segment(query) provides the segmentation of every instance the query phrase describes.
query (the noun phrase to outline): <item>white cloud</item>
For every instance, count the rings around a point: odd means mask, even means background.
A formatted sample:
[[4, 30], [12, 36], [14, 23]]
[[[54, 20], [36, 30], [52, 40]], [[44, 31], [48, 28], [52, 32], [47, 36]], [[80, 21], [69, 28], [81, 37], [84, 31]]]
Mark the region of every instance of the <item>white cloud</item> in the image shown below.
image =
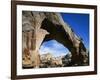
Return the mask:
[[[40, 54], [44, 54], [49, 53], [53, 54], [55, 56], [59, 56], [67, 54], [68, 52], [67, 48], [66, 48], [61, 44], [54, 40], [53, 40], [43, 43], [41, 47], [40, 48]], [[48, 45], [49, 45], [49, 46], [48, 47]]]

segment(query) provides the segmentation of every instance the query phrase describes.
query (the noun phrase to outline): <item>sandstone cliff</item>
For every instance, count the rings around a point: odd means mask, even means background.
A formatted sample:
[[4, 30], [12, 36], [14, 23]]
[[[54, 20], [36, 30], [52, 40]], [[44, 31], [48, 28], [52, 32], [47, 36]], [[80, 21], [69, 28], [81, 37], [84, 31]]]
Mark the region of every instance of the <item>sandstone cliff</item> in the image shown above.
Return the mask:
[[82, 41], [74, 32], [68, 24], [69, 23], [65, 23], [63, 19], [59, 13], [49, 12], [37, 12], [27, 11], [23, 11], [22, 14], [22, 24], [23, 38], [22, 43], [23, 41], [23, 55], [25, 54], [24, 51], [27, 48], [29, 50], [31, 63], [34, 67], [39, 66], [40, 61], [39, 56], [39, 49], [42, 43], [46, 41], [52, 40], [53, 39], [64, 45], [67, 49], [68, 48], [72, 55], [71, 60], [72, 61], [71, 64], [73, 65], [78, 64], [76, 65], [81, 65], [87, 63], [88, 61], [88, 57], [86, 49]]

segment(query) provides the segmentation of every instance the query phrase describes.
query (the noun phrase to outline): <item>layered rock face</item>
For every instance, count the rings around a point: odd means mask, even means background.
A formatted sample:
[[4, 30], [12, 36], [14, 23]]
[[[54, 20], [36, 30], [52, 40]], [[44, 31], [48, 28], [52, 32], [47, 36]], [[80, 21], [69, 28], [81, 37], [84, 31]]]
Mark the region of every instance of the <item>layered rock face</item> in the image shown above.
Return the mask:
[[[23, 65], [30, 65], [34, 67], [39, 67], [40, 61], [39, 49], [43, 42], [48, 41], [53, 39], [64, 45], [67, 49], [68, 48], [72, 55], [71, 62], [72, 65], [76, 65], [74, 64], [80, 65], [88, 62], [88, 57], [85, 46], [84, 45], [80, 38], [76, 35], [68, 24], [64, 22], [60, 14], [59, 13], [41, 12], [24, 11], [22, 13], [22, 39], [23, 47], [22, 45], [23, 55]], [[28, 63], [27, 61], [29, 60], [30, 62]], [[25, 61], [26, 59], [26, 63]]]

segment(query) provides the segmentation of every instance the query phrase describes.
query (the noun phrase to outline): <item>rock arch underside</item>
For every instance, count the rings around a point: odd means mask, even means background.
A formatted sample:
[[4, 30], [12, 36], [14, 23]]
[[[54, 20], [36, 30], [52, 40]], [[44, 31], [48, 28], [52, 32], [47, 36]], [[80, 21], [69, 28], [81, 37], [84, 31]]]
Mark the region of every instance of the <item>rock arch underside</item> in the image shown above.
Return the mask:
[[87, 50], [84, 45], [80, 37], [77, 36], [68, 24], [64, 22], [63, 18], [61, 17], [60, 13], [48, 12], [37, 12], [27, 11], [23, 11], [22, 14], [22, 48], [23, 60], [22, 64], [23, 62], [23, 67], [27, 67], [30, 63], [31, 65], [31, 67], [39, 67], [40, 61], [40, 56], [39, 49], [43, 42], [48, 41], [53, 39], [62, 44], [71, 52], [72, 58], [71, 56], [71, 61], [70, 65], [76, 65], [76, 64], [80, 66], [87, 63], [89, 66], [89, 61], [88, 61], [89, 59]]

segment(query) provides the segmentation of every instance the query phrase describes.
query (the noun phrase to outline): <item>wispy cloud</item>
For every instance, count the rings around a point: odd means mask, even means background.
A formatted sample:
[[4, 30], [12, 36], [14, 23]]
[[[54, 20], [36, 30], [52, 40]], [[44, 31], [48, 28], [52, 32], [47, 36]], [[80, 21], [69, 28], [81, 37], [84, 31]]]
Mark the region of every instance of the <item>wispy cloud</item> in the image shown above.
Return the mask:
[[50, 40], [52, 41], [44, 42], [40, 48], [40, 54], [44, 54], [49, 53], [53, 54], [54, 56], [58, 56], [65, 55], [69, 52], [67, 48], [66, 48], [61, 44], [54, 40]]

